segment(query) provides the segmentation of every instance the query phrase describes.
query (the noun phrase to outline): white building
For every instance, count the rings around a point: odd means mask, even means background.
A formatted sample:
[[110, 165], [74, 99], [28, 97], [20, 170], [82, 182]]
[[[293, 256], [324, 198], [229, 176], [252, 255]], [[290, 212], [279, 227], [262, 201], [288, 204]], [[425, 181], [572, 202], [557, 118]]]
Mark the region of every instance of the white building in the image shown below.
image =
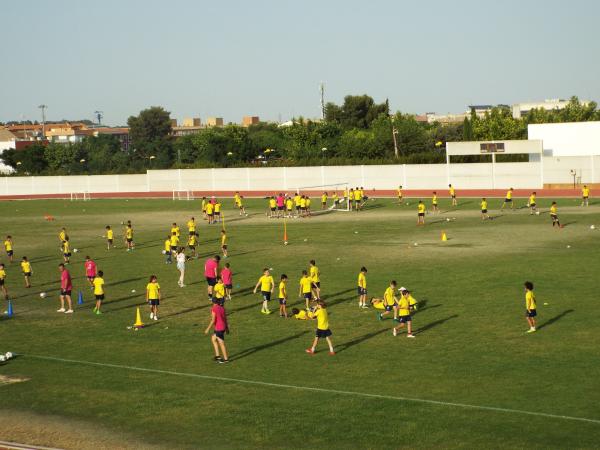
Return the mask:
[[[0, 127], [0, 155], [6, 150], [16, 148], [16, 142], [17, 138], [14, 134], [4, 127]], [[14, 172], [14, 169], [4, 164], [0, 160], [0, 174], [10, 174]]]
[[[525, 115], [533, 109], [543, 109], [547, 111], [556, 110], [562, 110], [569, 104], [570, 100], [558, 99], [547, 99], [542, 102], [528, 102], [515, 104], [512, 106], [512, 110], [513, 118], [518, 119]], [[582, 105], [587, 106], [589, 103], [589, 101], [581, 101]]]

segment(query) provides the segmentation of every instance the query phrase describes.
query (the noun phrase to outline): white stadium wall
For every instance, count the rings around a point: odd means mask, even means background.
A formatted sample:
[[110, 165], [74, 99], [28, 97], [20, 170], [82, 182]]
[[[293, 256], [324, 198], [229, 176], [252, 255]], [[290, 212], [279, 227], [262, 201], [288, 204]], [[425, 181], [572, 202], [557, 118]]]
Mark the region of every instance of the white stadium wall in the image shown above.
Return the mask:
[[100, 193], [128, 193], [169, 192], [176, 190], [205, 191], [290, 191], [303, 187], [329, 185], [348, 183], [350, 187], [361, 186], [368, 190], [392, 190], [401, 185], [408, 190], [436, 189], [442, 191], [451, 183], [459, 189], [505, 189], [509, 187], [540, 189], [545, 184], [569, 184], [573, 182], [572, 170], [576, 171], [579, 183], [600, 183], [600, 156], [580, 156], [576, 157], [544, 157], [539, 162], [507, 163], [438, 164], [299, 167], [238, 168], [215, 169], [150, 170], [145, 174], [123, 175], [5, 177], [0, 180], [0, 195], [51, 195], [81, 192]]
[[561, 123], [543, 124], [532, 124], [528, 125], [528, 140], [534, 139], [543, 141], [544, 155], [553, 157], [576, 156], [585, 156], [600, 155], [600, 121], [593, 121], [591, 122]]

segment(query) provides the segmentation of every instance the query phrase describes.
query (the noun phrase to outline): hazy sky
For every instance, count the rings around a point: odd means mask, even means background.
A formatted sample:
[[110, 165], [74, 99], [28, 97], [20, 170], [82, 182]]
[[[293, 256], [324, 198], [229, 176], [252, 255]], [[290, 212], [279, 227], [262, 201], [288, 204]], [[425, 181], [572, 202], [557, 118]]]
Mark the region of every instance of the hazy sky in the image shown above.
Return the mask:
[[238, 123], [243, 115], [258, 115], [265, 120], [286, 120], [293, 116], [318, 117], [320, 113], [318, 86], [322, 80], [326, 87], [326, 101], [341, 102], [346, 94], [369, 94], [379, 102], [389, 98], [392, 109], [407, 112], [461, 112], [471, 103], [509, 103], [577, 95], [584, 99], [600, 100], [600, 39], [597, 29], [600, 18], [600, 0], [421, 1], [345, 0], [263, 1], [259, 0], [199, 1], [84, 0], [26, 1], [0, 0], [0, 120], [40, 119], [39, 103], [48, 104], [47, 116], [49, 120], [85, 118], [92, 119], [94, 110], [104, 110], [106, 124], [125, 124], [127, 117], [152, 104], [164, 106], [175, 118], [216, 116]]

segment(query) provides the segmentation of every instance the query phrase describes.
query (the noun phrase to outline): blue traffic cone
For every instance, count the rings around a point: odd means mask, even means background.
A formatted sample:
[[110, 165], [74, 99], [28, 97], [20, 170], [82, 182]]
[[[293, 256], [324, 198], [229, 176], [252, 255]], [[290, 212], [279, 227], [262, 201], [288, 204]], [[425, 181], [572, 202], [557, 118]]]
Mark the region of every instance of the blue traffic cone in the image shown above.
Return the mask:
[[12, 317], [14, 315], [12, 303], [9, 299], [8, 302], [7, 314], [6, 312], [7, 317]]
[[78, 295], [78, 299], [77, 304], [80, 305], [84, 304], [83, 297], [83, 295], [81, 291], [79, 291]]

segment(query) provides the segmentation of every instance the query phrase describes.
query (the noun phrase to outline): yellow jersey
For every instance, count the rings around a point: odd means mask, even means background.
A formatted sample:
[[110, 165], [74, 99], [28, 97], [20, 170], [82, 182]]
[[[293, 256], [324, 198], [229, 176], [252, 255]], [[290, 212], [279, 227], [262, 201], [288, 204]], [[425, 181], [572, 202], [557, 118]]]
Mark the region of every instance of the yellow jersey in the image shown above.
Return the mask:
[[320, 282], [320, 272], [317, 266], [311, 266], [309, 269], [309, 275], [312, 281], [312, 282], [316, 283]]
[[214, 210], [214, 205], [210, 202], [206, 204], [205, 209], [206, 213], [210, 215], [211, 214], [213, 214]]
[[128, 239], [132, 239], [133, 237], [133, 229], [130, 227], [129, 226], [126, 230], [126, 238]]
[[364, 289], [366, 289], [367, 285], [366, 275], [362, 272], [360, 272], [358, 276], [358, 287], [360, 287]]
[[202, 212], [205, 212], [206, 210], [206, 205], [207, 203], [205, 199], [202, 199], [201, 208], [202, 208]]
[[590, 191], [590, 189], [586, 187], [582, 188], [582, 196], [585, 197], [589, 197]]
[[396, 301], [394, 289], [392, 287], [388, 287], [384, 293], [383, 300], [384, 298], [384, 304], [387, 306], [392, 306], [396, 304]]
[[68, 241], [64, 241], [63, 244], [63, 253], [68, 254], [66, 253], [70, 253], [70, 245]]
[[171, 236], [174, 232], [178, 238], [180, 235], [180, 228], [177, 226], [171, 228], [170, 232]]
[[296, 206], [300, 206], [301, 204], [301, 197], [299, 195], [295, 195], [294, 198], [295, 207]]
[[397, 189], [397, 194], [398, 198], [402, 198], [403, 196], [402, 190], [401, 189]]
[[484, 200], [482, 201], [481, 202], [481, 208], [482, 212], [483, 210], [487, 210], [488, 208], [488, 202]]
[[197, 238], [195, 234], [193, 234], [189, 236], [188, 241], [188, 245], [191, 246], [196, 246], [197, 244]]
[[221, 299], [224, 298], [225, 294], [225, 286], [221, 281], [220, 283], [216, 283], [213, 289], [215, 296], [217, 299]]
[[293, 200], [291, 199], [287, 199], [286, 202], [286, 209], [288, 210], [292, 210], [294, 205]]
[[4, 241], [5, 250], [8, 252], [8, 251], [12, 251], [13, 249], [12, 245], [12, 241], [7, 239], [7, 240]]
[[423, 203], [419, 203], [418, 206], [418, 213], [422, 214], [425, 213], [425, 209], [426, 209], [425, 205]]
[[402, 295], [399, 300], [398, 303], [398, 315], [401, 316], [405, 316], [410, 315], [410, 304], [409, 300], [407, 296]]
[[536, 303], [535, 294], [531, 291], [527, 291], [526, 294], [525, 298], [526, 304], [526, 309], [529, 310], [535, 310], [536, 308]]
[[95, 277], [93, 281], [94, 291], [94, 295], [103, 295], [104, 291], [103, 287], [105, 283], [103, 278], [99, 277]]
[[189, 220], [187, 223], [188, 230], [191, 234], [191, 232], [195, 232], [196, 228], [196, 224], [194, 220]]
[[269, 292], [272, 290], [274, 283], [273, 277], [269, 275], [270, 276], [262, 275], [259, 280], [262, 292]]
[[416, 309], [416, 306], [417, 302], [411, 294], [408, 294], [409, 308]]
[[438, 204], [438, 200], [437, 195], [434, 195], [432, 198], [432, 203], [433, 205], [437, 205]]
[[307, 320], [307, 312], [303, 310], [300, 310], [299, 313], [294, 315], [294, 318], [300, 320]]
[[556, 215], [557, 213], [557, 207], [556, 205], [552, 205], [550, 208], [550, 214], [552, 215]]
[[19, 264], [21, 264], [22, 272], [25, 273], [31, 273], [31, 265], [29, 261], [23, 261]]
[[326, 309], [319, 307], [315, 312], [313, 315], [317, 320], [317, 328], [320, 330], [328, 330], [329, 328], [328, 314]]
[[0, 280], [4, 280], [6, 277], [6, 271], [4, 269], [0, 269]]
[[455, 188], [451, 186], [449, 189], [449, 193], [451, 196], [455, 196]]
[[58, 236], [59, 236], [59, 240], [64, 241], [65, 241], [66, 236], [66, 232], [65, 231], [61, 231]]
[[326, 203], [328, 198], [326, 194], [323, 194], [321, 197], [321, 201], [322, 203]]
[[171, 241], [170, 239], [166, 239], [164, 243], [164, 249], [166, 252], [170, 252], [171, 250]]
[[227, 240], [227, 236], [226, 234], [222, 234], [221, 239], [221, 245], [225, 245]]
[[234, 200], [235, 205], [239, 205], [240, 201], [240, 196], [237, 194], [235, 194], [233, 198]]
[[156, 282], [152, 282], [148, 283], [146, 288], [147, 292], [147, 296], [149, 300], [158, 300], [159, 298], [160, 285]]
[[215, 213], [220, 213], [221, 211], [221, 203], [217, 202], [216, 204], [215, 202], [214, 209]]
[[506, 199], [512, 199], [513, 192], [512, 190], [508, 190], [506, 194]]
[[532, 194], [531, 196], [530, 194], [529, 201], [529, 205], [535, 205], [536, 203], [536, 196]]
[[309, 206], [310, 208], [311, 200], [310, 198], [306, 198], [306, 205], [307, 209]]
[[278, 299], [286, 299], [287, 297], [286, 283], [284, 281], [280, 281], [278, 289], [279, 293]]
[[170, 243], [171, 247], [176, 247], [179, 243], [179, 237], [176, 235], [172, 235], [170, 239]]
[[106, 238], [109, 240], [113, 240], [114, 238], [114, 233], [112, 229], [110, 229], [106, 231]]
[[312, 288], [312, 284], [311, 280], [308, 276], [304, 276], [300, 279], [299, 283], [301, 287], [301, 290], [303, 294], [311, 293]]
[[272, 198], [270, 199], [269, 200], [269, 207], [272, 208], [276, 208], [276, 200]]
[[361, 194], [359, 190], [355, 190], [354, 193], [354, 200], [357, 201], [361, 200]]

